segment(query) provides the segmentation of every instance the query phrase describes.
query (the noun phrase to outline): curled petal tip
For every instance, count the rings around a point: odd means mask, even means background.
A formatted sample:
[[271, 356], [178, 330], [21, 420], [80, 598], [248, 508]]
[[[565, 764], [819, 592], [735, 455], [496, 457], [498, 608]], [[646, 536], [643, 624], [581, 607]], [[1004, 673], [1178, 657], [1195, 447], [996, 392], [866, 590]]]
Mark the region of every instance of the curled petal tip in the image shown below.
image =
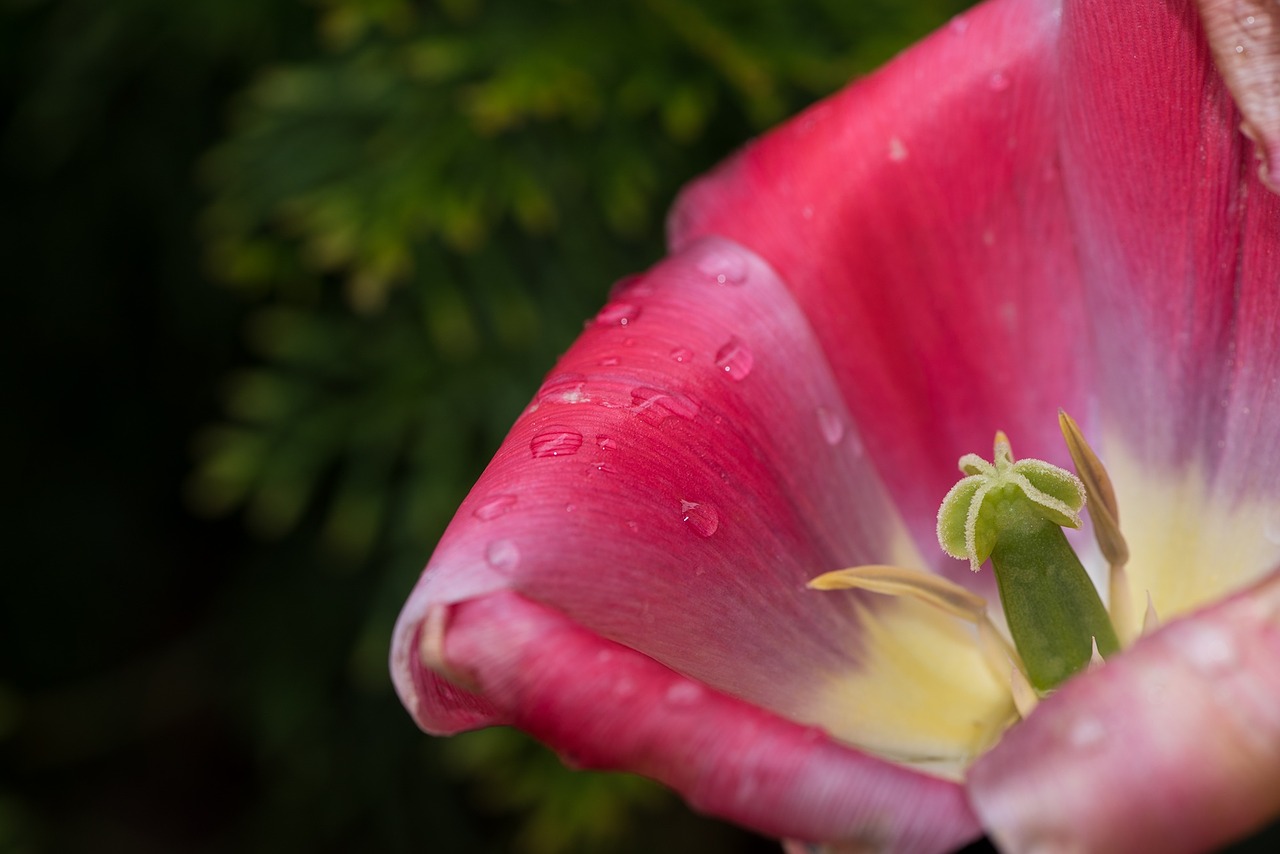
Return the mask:
[[1273, 192], [1280, 192], [1280, 175], [1276, 171], [1280, 158], [1280, 6], [1270, 0], [1196, 0], [1215, 61], [1244, 119], [1240, 130], [1257, 145], [1260, 181]]

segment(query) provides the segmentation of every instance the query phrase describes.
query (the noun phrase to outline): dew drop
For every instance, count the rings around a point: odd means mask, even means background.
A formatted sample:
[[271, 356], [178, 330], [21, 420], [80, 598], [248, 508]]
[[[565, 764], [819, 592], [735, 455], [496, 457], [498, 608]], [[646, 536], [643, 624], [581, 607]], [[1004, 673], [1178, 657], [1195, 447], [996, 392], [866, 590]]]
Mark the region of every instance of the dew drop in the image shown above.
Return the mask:
[[832, 446], [837, 445], [845, 436], [846, 428], [843, 420], [836, 413], [825, 407], [820, 406], [817, 410], [817, 417], [820, 430], [826, 442]]
[[625, 298], [632, 299], [648, 296], [652, 293], [652, 286], [647, 283], [647, 276], [643, 274], [633, 274], [624, 277], [615, 282], [609, 293], [609, 299], [613, 301]]
[[909, 157], [909, 152], [902, 140], [896, 137], [892, 137], [889, 141], [889, 160], [896, 163], [904, 162]]
[[530, 445], [533, 458], [571, 456], [577, 453], [583, 442], [582, 434], [576, 431], [561, 427], [553, 427], [534, 436]]
[[625, 327], [634, 322], [640, 316], [640, 308], [634, 304], [623, 302], [616, 302], [606, 305], [596, 316], [595, 321], [598, 325], [609, 326], [621, 326]]
[[627, 520], [626, 525], [630, 531], [634, 532], [632, 533], [638, 532], [639, 528], [638, 522], [634, 520]]
[[486, 560], [490, 566], [499, 571], [509, 572], [515, 568], [519, 559], [519, 550], [512, 541], [504, 539], [494, 541], [487, 546], [486, 553]]
[[692, 350], [684, 347], [677, 347], [671, 351], [670, 356], [673, 360], [679, 363], [686, 363], [692, 360], [694, 354]]
[[1106, 735], [1106, 731], [1102, 722], [1095, 718], [1085, 717], [1074, 722], [1068, 732], [1068, 741], [1073, 748], [1081, 749], [1091, 747], [1100, 743]]
[[987, 85], [988, 89], [993, 92], [1004, 92], [1010, 88], [1011, 81], [1007, 74], [1002, 71], [997, 71], [988, 78]]
[[517, 502], [518, 497], [510, 494], [497, 494], [486, 499], [473, 510], [473, 516], [483, 521], [489, 521], [502, 515], [512, 509]]
[[669, 686], [665, 693], [665, 700], [672, 706], [690, 706], [702, 699], [705, 693], [702, 687], [696, 683], [689, 681], [680, 681]]
[[718, 511], [714, 505], [704, 502], [692, 502], [681, 499], [681, 518], [695, 533], [704, 538], [712, 536], [719, 527], [719, 516]]
[[598, 361], [598, 365], [605, 367], [610, 367], [620, 365], [621, 359], [616, 356], [607, 356], [602, 358]]
[[741, 381], [747, 377], [754, 364], [754, 358], [750, 350], [738, 339], [733, 337], [717, 351], [715, 358], [715, 364], [734, 381]]
[[585, 401], [587, 397], [583, 390], [587, 380], [584, 375], [573, 373], [564, 373], [551, 376], [544, 383], [537, 394], [536, 399], [539, 404], [546, 403], [560, 403], [571, 404]]
[[1205, 675], [1212, 675], [1226, 670], [1235, 665], [1238, 655], [1234, 641], [1228, 633], [1218, 628], [1201, 623], [1184, 623], [1179, 626], [1171, 626], [1164, 634], [1187, 663], [1194, 669]]
[[701, 409], [700, 403], [692, 397], [675, 392], [667, 392], [649, 387], [639, 387], [631, 391], [632, 401], [638, 415], [644, 422], [656, 427], [672, 415], [687, 420], [693, 420]]
[[747, 279], [747, 265], [745, 259], [738, 253], [726, 248], [716, 247], [707, 251], [697, 265], [698, 271], [712, 279], [719, 284], [741, 284]]
[[576, 512], [577, 508], [576, 504], [572, 503], [567, 503], [564, 508], [566, 513], [571, 513]]
[[1241, 44], [1237, 44], [1233, 50], [1238, 54], [1243, 54], [1245, 50], [1244, 46]]
[[616, 450], [618, 448], [618, 444], [616, 440], [604, 434], [598, 434], [596, 437], [596, 444], [601, 450], [610, 451]]
[[595, 463], [590, 467], [589, 472], [593, 470], [605, 474], [612, 474], [617, 472], [616, 467], [609, 463], [601, 461]]

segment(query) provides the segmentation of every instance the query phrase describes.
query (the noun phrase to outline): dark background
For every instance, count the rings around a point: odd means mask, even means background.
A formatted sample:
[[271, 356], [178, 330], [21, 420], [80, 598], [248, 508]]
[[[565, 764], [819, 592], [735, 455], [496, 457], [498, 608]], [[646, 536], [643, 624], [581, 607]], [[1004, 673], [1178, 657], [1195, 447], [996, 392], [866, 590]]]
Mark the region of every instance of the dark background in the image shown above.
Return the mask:
[[458, 0], [0, 0], [0, 244], [12, 310], [6, 313], [3, 434], [6, 551], [0, 600], [0, 852], [127, 851], [776, 851], [775, 844], [689, 813], [673, 795], [634, 777], [566, 772], [547, 750], [501, 729], [441, 741], [418, 733], [392, 693], [385, 670], [390, 625], [440, 532], [546, 370], [601, 303], [612, 281], [661, 257], [662, 214], [680, 185], [762, 130], [883, 60], [966, 5], [952, 0], [555, 2]]

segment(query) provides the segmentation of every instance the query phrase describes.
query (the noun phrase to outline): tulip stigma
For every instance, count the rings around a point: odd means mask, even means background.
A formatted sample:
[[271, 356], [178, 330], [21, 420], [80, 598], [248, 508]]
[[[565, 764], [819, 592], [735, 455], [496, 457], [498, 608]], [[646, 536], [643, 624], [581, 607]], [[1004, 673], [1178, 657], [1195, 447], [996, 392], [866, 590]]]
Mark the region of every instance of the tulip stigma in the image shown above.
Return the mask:
[[1119, 639], [1097, 591], [1061, 528], [1081, 526], [1079, 512], [1086, 502], [1086, 487], [1079, 477], [1048, 463], [1032, 459], [1014, 460], [1008, 437], [997, 431], [992, 463], [970, 453], [959, 459], [960, 470], [967, 475], [948, 492], [939, 511], [937, 532], [941, 547], [951, 556], [969, 560], [974, 572], [990, 559], [1008, 626], [1032, 687], [1043, 696], [1070, 676], [1089, 667], [1095, 651], [1104, 658], [1120, 650]]

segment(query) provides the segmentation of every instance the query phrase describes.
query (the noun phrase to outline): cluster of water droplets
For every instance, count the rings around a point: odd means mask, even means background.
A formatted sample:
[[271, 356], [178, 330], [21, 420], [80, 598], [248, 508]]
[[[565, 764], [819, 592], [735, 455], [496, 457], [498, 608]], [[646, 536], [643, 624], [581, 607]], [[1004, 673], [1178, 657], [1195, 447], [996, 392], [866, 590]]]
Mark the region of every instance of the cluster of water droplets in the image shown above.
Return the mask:
[[1260, 43], [1269, 38], [1271, 34], [1271, 19], [1266, 15], [1259, 14], [1258, 4], [1249, 0], [1236, 0], [1234, 8], [1234, 17], [1239, 27], [1241, 39], [1234, 47], [1234, 51], [1238, 54], [1242, 54], [1256, 52], [1259, 48]]

